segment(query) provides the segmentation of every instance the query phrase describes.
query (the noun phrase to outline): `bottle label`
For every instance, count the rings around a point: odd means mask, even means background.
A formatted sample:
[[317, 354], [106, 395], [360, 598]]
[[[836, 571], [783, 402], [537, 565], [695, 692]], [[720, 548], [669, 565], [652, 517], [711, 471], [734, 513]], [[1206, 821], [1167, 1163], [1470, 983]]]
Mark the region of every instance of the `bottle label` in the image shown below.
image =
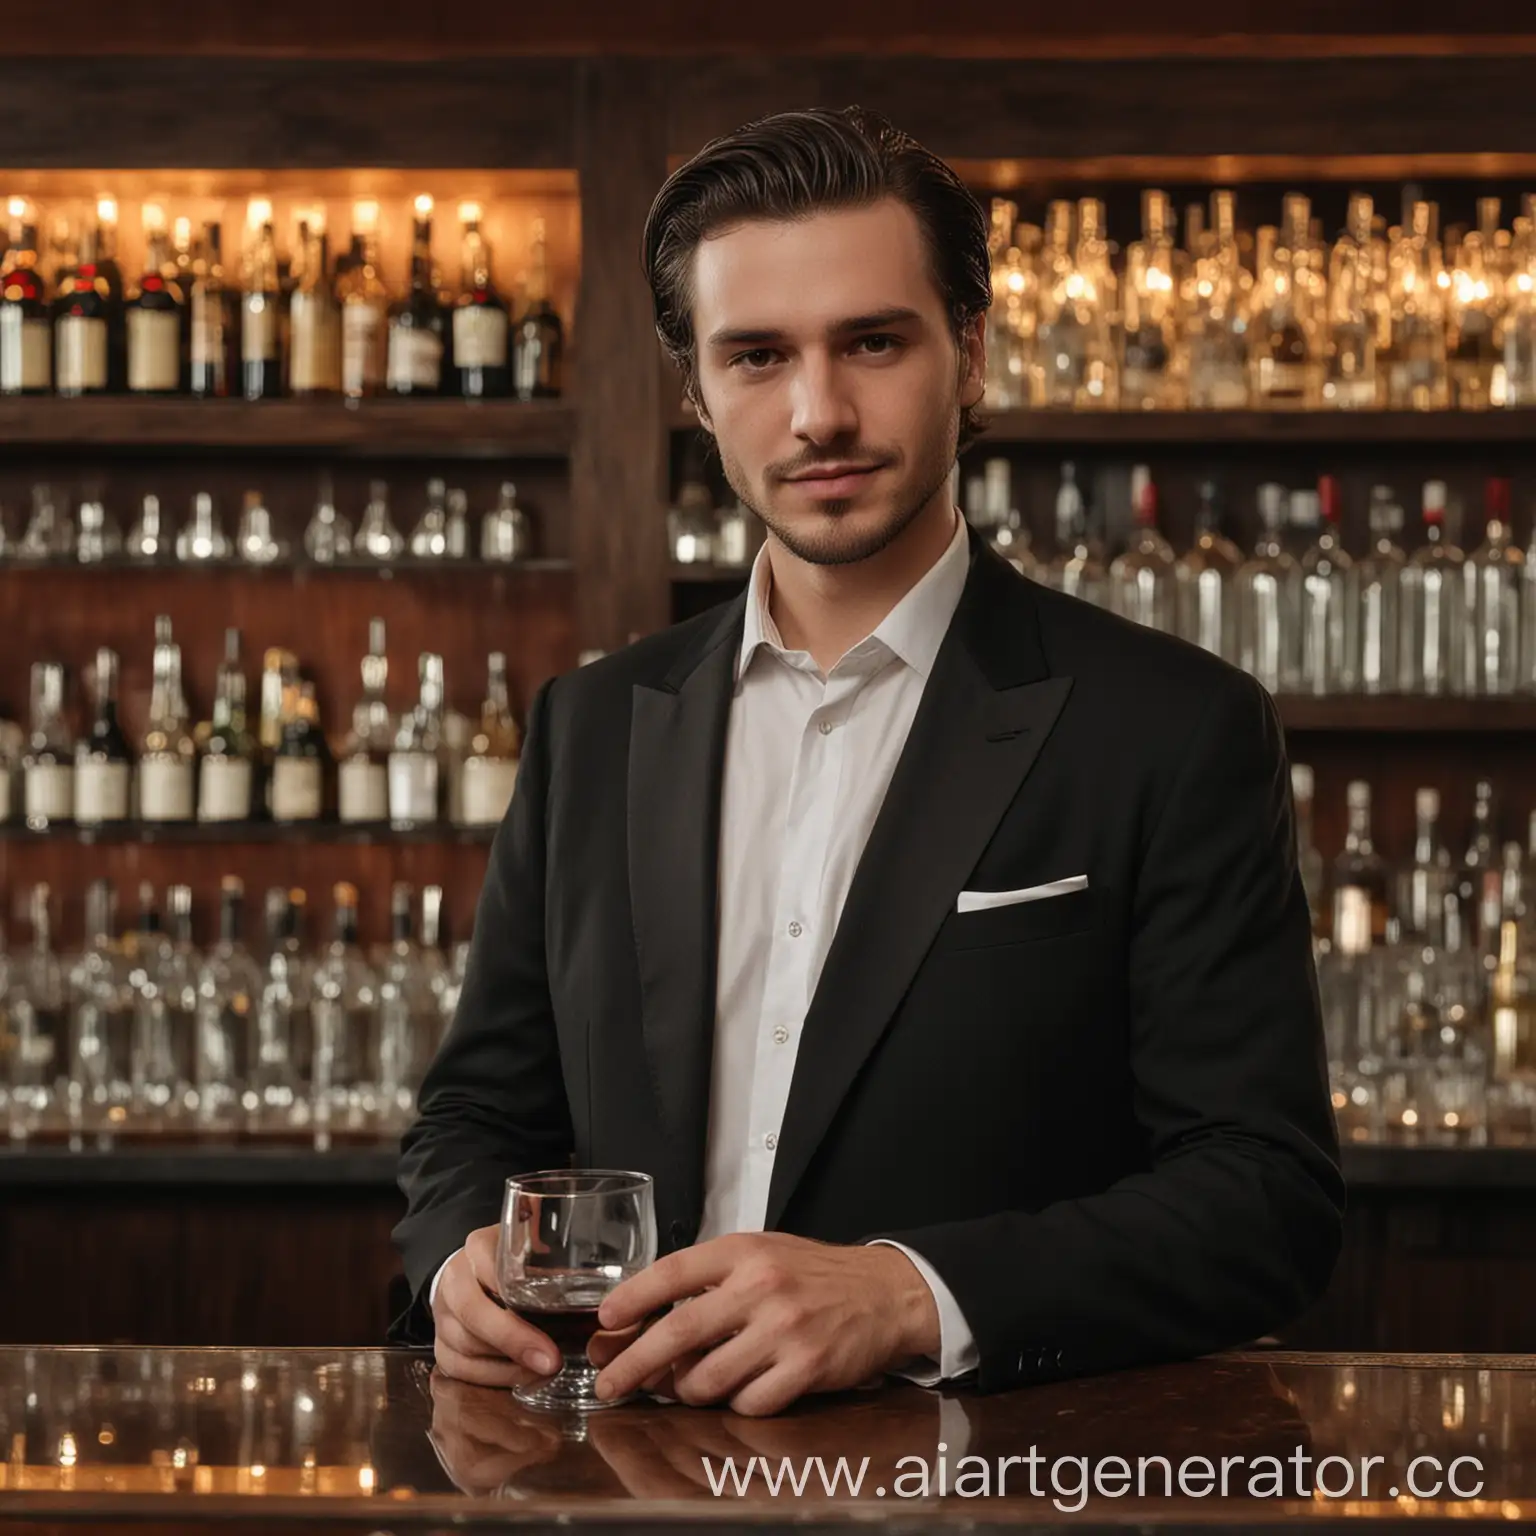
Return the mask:
[[500, 824], [512, 799], [518, 768], [517, 759], [470, 758], [464, 762], [462, 778], [462, 825], [481, 826]]
[[110, 762], [82, 761], [76, 765], [75, 784], [75, 818], [79, 823], [92, 824], [125, 820], [129, 815], [130, 769], [126, 762]]
[[278, 355], [278, 307], [275, 296], [254, 293], [243, 298], [241, 310], [241, 326], [242, 358], [248, 362], [261, 362], [277, 360]]
[[72, 764], [36, 764], [25, 770], [24, 791], [25, 814], [29, 824], [69, 819], [73, 816], [74, 800], [74, 773]]
[[291, 303], [290, 388], [296, 393], [335, 392], [341, 387], [340, 331], [335, 307], [326, 296], [299, 291], [294, 294]]
[[180, 385], [180, 321], [177, 312], [134, 307], [127, 313], [128, 387], [131, 392], [158, 392], [175, 391]]
[[194, 782], [192, 764], [173, 758], [144, 758], [140, 764], [139, 773], [140, 819], [147, 821], [183, 821], [192, 819]]
[[455, 310], [453, 318], [454, 362], [458, 368], [500, 368], [506, 366], [508, 343], [508, 323], [506, 315], [495, 307], [464, 305]]
[[274, 821], [287, 822], [319, 819], [321, 814], [323, 781], [321, 761], [317, 758], [277, 757], [274, 762], [271, 786], [271, 813]]
[[62, 316], [57, 323], [56, 335], [58, 390], [65, 393], [78, 393], [90, 390], [105, 390], [108, 377], [108, 333], [106, 320], [76, 316]]
[[0, 392], [9, 393], [50, 388], [52, 339], [49, 322], [43, 318], [27, 318], [18, 305], [0, 305]]
[[432, 822], [438, 818], [438, 761], [435, 755], [421, 752], [393, 752], [388, 759], [388, 799], [390, 820], [401, 822]]
[[389, 818], [388, 779], [384, 765], [359, 758], [345, 761], [340, 765], [338, 777], [340, 821], [352, 823], [385, 821]]
[[415, 327], [396, 325], [391, 327], [389, 338], [387, 384], [391, 390], [405, 389], [436, 390], [440, 384], [443, 347], [440, 336], [434, 332]]
[[251, 815], [251, 764], [241, 757], [209, 756], [201, 760], [198, 802], [198, 820], [204, 822], [244, 821]]
[[386, 316], [382, 306], [371, 302], [353, 302], [342, 307], [342, 387], [344, 393], [357, 394], [376, 388], [383, 382]]

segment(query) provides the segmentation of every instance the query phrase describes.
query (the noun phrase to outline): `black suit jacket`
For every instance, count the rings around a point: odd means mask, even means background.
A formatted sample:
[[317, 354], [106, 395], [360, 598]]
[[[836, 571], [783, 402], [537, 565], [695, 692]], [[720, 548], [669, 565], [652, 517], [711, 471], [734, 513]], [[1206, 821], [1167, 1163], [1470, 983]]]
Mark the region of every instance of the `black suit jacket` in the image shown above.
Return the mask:
[[[1204, 652], [1027, 581], [972, 534], [969, 577], [859, 866], [802, 1032], [771, 1180], [765, 1227], [841, 1244], [889, 1235], [924, 1255], [950, 1287], [977, 1339], [981, 1390], [1225, 1348], [1288, 1322], [1324, 1289], [1339, 1249], [1343, 1197], [1286, 756], [1273, 702], [1250, 677]], [[414, 1300], [390, 1335], [399, 1342], [431, 1341], [427, 1287], [470, 1229], [497, 1222], [506, 1176], [568, 1163], [651, 1172], [662, 1252], [691, 1243], [700, 1221], [714, 1017], [717, 881], [774, 878], [774, 871], [717, 868], [722, 766], [745, 596], [542, 686], [531, 705], [516, 796], [493, 846], [458, 1013], [428, 1074], [400, 1162], [409, 1211], [396, 1230]], [[959, 914], [960, 890], [1013, 890], [1082, 873], [1087, 889], [1039, 901]]]

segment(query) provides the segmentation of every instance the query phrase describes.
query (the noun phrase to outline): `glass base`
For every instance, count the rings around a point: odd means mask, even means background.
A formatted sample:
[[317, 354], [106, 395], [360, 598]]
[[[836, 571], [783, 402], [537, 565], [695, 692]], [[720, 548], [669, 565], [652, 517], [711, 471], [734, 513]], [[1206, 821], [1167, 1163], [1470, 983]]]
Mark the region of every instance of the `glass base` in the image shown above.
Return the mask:
[[584, 1359], [579, 1362], [569, 1360], [558, 1374], [542, 1382], [512, 1388], [512, 1394], [518, 1402], [536, 1409], [559, 1412], [583, 1412], [607, 1409], [633, 1401], [638, 1394], [608, 1399], [599, 1398], [594, 1389], [599, 1370]]

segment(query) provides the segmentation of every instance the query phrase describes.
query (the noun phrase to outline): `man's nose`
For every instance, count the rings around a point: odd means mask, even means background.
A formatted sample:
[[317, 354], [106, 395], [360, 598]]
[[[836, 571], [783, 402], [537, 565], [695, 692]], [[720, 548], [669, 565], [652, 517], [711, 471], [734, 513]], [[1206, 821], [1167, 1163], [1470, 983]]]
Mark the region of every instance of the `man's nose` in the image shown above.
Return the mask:
[[856, 435], [858, 419], [852, 396], [833, 361], [826, 356], [806, 356], [802, 361], [793, 385], [792, 431], [801, 439], [817, 443], [827, 443], [838, 438]]

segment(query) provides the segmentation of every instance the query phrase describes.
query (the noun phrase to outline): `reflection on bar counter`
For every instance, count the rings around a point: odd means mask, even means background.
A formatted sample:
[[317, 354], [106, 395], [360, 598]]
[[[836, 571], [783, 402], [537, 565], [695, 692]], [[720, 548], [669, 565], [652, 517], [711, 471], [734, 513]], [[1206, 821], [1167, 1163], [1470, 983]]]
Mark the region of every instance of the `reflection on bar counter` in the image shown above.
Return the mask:
[[1485, 482], [1482, 542], [1469, 555], [1456, 546], [1455, 531], [1461, 519], [1441, 479], [1422, 486], [1422, 540], [1410, 552], [1402, 542], [1405, 512], [1390, 486], [1373, 486], [1368, 509], [1370, 545], [1357, 557], [1344, 548], [1340, 482], [1326, 474], [1312, 488], [1262, 484], [1256, 493], [1260, 534], [1246, 559], [1222, 532], [1223, 515], [1213, 481], [1201, 484], [1193, 545], [1175, 556], [1159, 527], [1160, 497], [1147, 465], [1130, 470], [1130, 533], [1116, 553], [1106, 533], [1116, 508], [1088, 505], [1085, 476], [1076, 462], [1062, 463], [1054, 507], [1052, 550], [1037, 549], [1011, 487], [1012, 461], [991, 457], [967, 482], [962, 508], [988, 541], [1021, 572], [1050, 587], [1111, 609], [1137, 622], [1178, 635], [1250, 671], [1272, 694], [1341, 695], [1505, 696], [1536, 693], [1536, 523], [1527, 550], [1514, 541], [1510, 481], [1494, 476]]
[[1415, 793], [1416, 837], [1412, 863], [1390, 869], [1373, 845], [1371, 786], [1362, 780], [1349, 783], [1346, 842], [1327, 877], [1312, 840], [1314, 778], [1310, 765], [1292, 766], [1301, 871], [1313, 917], [1314, 942], [1336, 1116], [1345, 1139], [1536, 1144], [1536, 812], [1531, 812], [1529, 842], [1499, 842], [1492, 786], [1478, 783], [1470, 843], [1458, 862], [1440, 837], [1441, 795], [1431, 786]]
[[1472, 410], [1536, 405], [1536, 213], [1530, 193], [1507, 229], [1499, 198], [1479, 198], [1476, 228], [1441, 230], [1439, 205], [1406, 194], [1401, 222], [1389, 227], [1365, 192], [1350, 196], [1344, 225], [1330, 247], [1308, 196], [1289, 192], [1281, 201], [1279, 222], [1241, 231], [1232, 189], [1217, 189], [1187, 211], [1182, 245], [1167, 192], [1149, 188], [1142, 194], [1141, 237], [1120, 251], [1107, 230], [1104, 202], [1094, 196], [1049, 202], [1042, 226], [1018, 220], [1018, 204], [998, 197], [991, 202], [992, 306], [988, 320], [987, 406], [993, 409], [1148, 410]]
[[343, 882], [334, 888], [333, 939], [316, 954], [304, 949], [305, 891], [273, 887], [266, 895], [264, 943], [257, 956], [247, 946], [243, 882], [228, 876], [221, 883], [217, 940], [201, 953], [192, 944], [192, 890], [179, 884], [165, 891], [166, 925], [152, 885], [139, 886], [137, 923], [130, 929], [119, 923], [112, 883], [97, 879], [86, 892], [85, 942], [78, 953], [60, 953], [53, 939], [54, 892], [40, 884], [29, 892], [30, 943], [0, 952], [0, 1120], [10, 1140], [104, 1147], [127, 1138], [241, 1137], [303, 1139], [324, 1146], [337, 1137], [367, 1139], [395, 1134], [411, 1122], [421, 1076], [456, 1008], [469, 946], [462, 941], [446, 953], [441, 887], [391, 888], [391, 942], [366, 956], [357, 943], [357, 889]]

